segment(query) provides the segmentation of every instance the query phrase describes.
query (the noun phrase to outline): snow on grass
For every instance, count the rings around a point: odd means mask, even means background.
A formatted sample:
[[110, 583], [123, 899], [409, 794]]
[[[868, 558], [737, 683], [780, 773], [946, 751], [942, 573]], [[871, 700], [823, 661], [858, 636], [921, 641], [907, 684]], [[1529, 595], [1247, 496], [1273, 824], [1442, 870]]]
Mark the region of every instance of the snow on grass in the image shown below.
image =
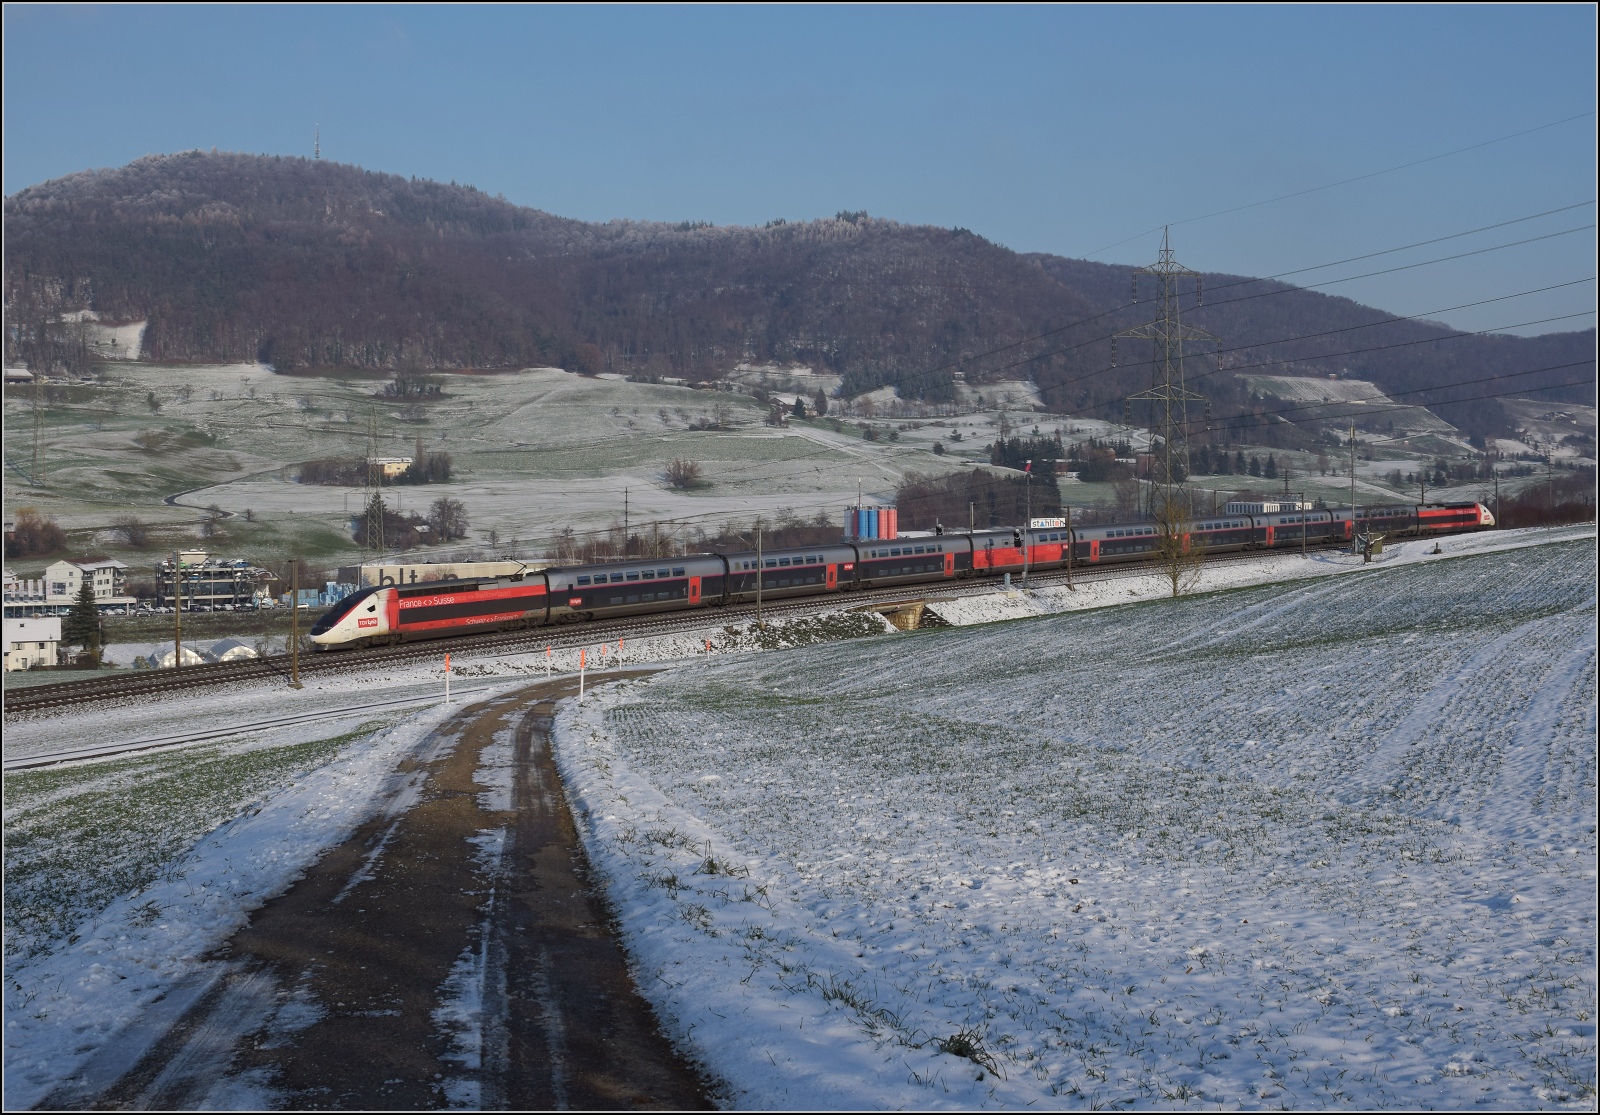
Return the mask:
[[867, 1106], [1593, 1107], [1595, 1092], [1595, 544], [1589, 539], [1117, 608], [712, 662], [611, 688], [558, 717], [558, 757], [593, 859], [607, 880], [642, 984], [674, 1035], [724, 1081], [729, 1101], [743, 1107]]
[[[1595, 537], [1592, 523], [1573, 526], [1486, 532], [1392, 543], [1369, 564], [1345, 551], [1311, 550], [1302, 561], [1294, 552], [1267, 554], [1251, 559], [1234, 559], [1205, 566], [1194, 591], [1208, 592], [1254, 585], [1371, 571], [1375, 567], [1403, 565]], [[1010, 589], [947, 599], [933, 596], [931, 605], [939, 616], [956, 627], [1105, 607], [1171, 596], [1170, 582], [1161, 574], [1130, 571], [1103, 579], [1080, 579], [1072, 589], [1060, 584], [1026, 587], [1018, 576]]]
[[76, 1067], [118, 1036], [144, 1008], [202, 970], [206, 956], [232, 934], [262, 902], [286, 889], [325, 848], [344, 838], [389, 789], [387, 775], [451, 710], [439, 705], [385, 728], [373, 723], [332, 738], [236, 742], [114, 761], [5, 775], [6, 841], [5, 1103], [8, 1110], [30, 1106], [71, 1076]]

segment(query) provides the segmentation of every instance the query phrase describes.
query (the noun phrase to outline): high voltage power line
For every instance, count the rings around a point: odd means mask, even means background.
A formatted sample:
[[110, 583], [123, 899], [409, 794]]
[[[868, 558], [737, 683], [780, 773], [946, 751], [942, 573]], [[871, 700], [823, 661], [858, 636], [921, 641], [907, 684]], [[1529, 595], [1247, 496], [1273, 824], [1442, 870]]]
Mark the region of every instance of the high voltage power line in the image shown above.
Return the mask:
[[[1594, 198], [1548, 210], [1395, 247], [1264, 276], [1243, 278], [1211, 286], [1212, 293], [1349, 263], [1439, 243], [1564, 212], [1594, 204]], [[1130, 301], [1085, 318], [979, 353], [883, 381], [879, 386], [893, 386], [916, 378], [963, 367], [1028, 344], [1089, 324], [1130, 308], [1137, 304]], [[1247, 297], [1266, 297], [1377, 276], [1525, 244], [1595, 227], [1591, 225], [1444, 258], [1351, 276], [1318, 284], [1296, 285]], [[1026, 363], [1110, 339], [1109, 334], [1079, 344], [1028, 357], [994, 370], [1008, 370]], [[1247, 298], [1234, 298], [1212, 306], [1227, 305]], [[1407, 315], [1388, 320], [1406, 320], [1422, 315]]]
[[1595, 114], [1590, 110], [1538, 126], [1384, 169], [1370, 172], [1330, 183], [1175, 221], [1165, 222], [1117, 242], [1087, 253], [1086, 259], [1163, 229], [1210, 219], [1278, 202], [1312, 194], [1408, 169], [1518, 138], [1589, 117]]

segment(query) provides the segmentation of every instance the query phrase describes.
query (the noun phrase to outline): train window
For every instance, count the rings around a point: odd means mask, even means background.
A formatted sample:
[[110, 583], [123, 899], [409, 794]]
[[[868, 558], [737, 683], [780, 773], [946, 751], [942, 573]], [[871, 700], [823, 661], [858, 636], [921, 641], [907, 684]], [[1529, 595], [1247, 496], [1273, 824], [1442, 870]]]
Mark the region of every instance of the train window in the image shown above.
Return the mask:
[[646, 569], [639, 573], [640, 578], [646, 580], [653, 580], [655, 577], [655, 571]]
[[655, 571], [657, 577], [663, 579], [668, 578], [671, 574], [670, 569], [662, 568]]
[[777, 568], [777, 559], [765, 559], [765, 568]]
[[638, 581], [641, 575], [636, 571], [632, 571], [625, 574], [627, 581]]
[[626, 599], [627, 603], [631, 604], [635, 604], [639, 602], [639, 598], [638, 594], [629, 594]]
[[674, 567], [672, 571], [673, 575], [680, 577], [685, 575], [685, 567]]
[[591, 582], [591, 578], [588, 576], [579, 576], [577, 579], [577, 584], [581, 586], [588, 586]]

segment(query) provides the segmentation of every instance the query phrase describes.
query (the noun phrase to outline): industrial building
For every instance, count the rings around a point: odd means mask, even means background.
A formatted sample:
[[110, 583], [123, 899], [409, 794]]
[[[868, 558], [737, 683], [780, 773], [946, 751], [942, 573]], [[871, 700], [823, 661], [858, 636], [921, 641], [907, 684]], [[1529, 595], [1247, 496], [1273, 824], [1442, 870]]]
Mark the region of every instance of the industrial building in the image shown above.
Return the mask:
[[[181, 605], [184, 610], [204, 610], [254, 608], [271, 603], [276, 578], [268, 571], [242, 559], [229, 560], [213, 558], [201, 551], [185, 551], [178, 555], [178, 582], [181, 587]], [[174, 561], [168, 557], [157, 569], [157, 607], [174, 607]]]

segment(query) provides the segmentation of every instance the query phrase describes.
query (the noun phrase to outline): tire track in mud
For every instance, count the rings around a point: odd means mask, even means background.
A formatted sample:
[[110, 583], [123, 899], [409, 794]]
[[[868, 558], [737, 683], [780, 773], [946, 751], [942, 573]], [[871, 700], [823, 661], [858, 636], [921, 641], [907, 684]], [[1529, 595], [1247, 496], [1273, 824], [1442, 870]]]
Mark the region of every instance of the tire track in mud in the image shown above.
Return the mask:
[[[218, 954], [202, 985], [174, 989], [166, 999], [193, 1003], [160, 1024], [160, 1033], [134, 1064], [93, 1065], [41, 1103], [41, 1108], [180, 1109], [261, 1104], [283, 1109], [680, 1109], [709, 1107], [704, 1084], [670, 1046], [634, 985], [603, 897], [593, 884], [549, 748], [549, 727], [557, 701], [577, 690], [564, 680], [546, 682], [469, 707], [445, 723], [398, 770], [389, 805], [328, 853], [292, 888], [264, 905]], [[484, 751], [511, 739], [511, 800], [484, 791]]]

